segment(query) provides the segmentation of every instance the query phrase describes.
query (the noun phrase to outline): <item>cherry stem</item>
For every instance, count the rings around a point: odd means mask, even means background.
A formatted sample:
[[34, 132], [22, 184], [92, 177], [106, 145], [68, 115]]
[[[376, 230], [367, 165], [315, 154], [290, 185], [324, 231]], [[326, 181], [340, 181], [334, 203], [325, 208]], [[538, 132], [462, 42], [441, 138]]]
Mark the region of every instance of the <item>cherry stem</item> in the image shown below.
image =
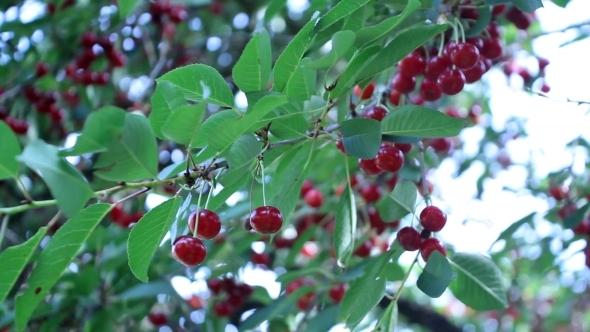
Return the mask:
[[465, 43], [465, 32], [463, 27], [459, 19], [455, 17], [456, 25], [458, 27], [462, 42]]
[[263, 200], [263, 205], [266, 206], [266, 202], [265, 185], [265, 173], [264, 168], [263, 161], [261, 158], [259, 162], [260, 163], [261, 173], [262, 190]]
[[2, 245], [5, 235], [9, 219], [9, 215], [7, 213], [2, 219], [2, 223], [0, 227], [0, 250], [2, 246]]
[[418, 261], [419, 255], [420, 255], [420, 251], [418, 251], [415, 258], [412, 263], [410, 267], [406, 273], [400, 285], [398, 290], [394, 296], [392, 300], [393, 303], [397, 302], [403, 290], [405, 284], [409, 277], [414, 266]]
[[123, 198], [112, 204], [114, 206], [118, 205], [125, 202], [126, 201], [132, 199], [145, 193], [152, 189], [150, 188], [152, 187], [145, 187], [143, 189], [133, 193]]
[[30, 194], [26, 188], [24, 184], [19, 176], [15, 176], [14, 178], [17, 183], [19, 186], [19, 188], [23, 194], [23, 195], [27, 201], [32, 202], [33, 200], [32, 196]]
[[[201, 186], [197, 202], [197, 211], [196, 215], [194, 228], [193, 232], [193, 236], [196, 237], [197, 237], [198, 230], [199, 216], [200, 215], [199, 210], [201, 206], [201, 200], [202, 198], [205, 185], [205, 181], [201, 181]], [[212, 191], [212, 189], [209, 190]]]
[[429, 191], [427, 182], [426, 177], [426, 171], [424, 154], [425, 150], [422, 140], [418, 142], [419, 152], [419, 158], [421, 177], [422, 186], [423, 192], [423, 196], [425, 200], [427, 205], [431, 205], [430, 193]]
[[440, 43], [439, 45], [438, 54], [439, 58], [442, 54], [444, 47], [445, 41], [445, 37], [444, 33], [441, 33]]

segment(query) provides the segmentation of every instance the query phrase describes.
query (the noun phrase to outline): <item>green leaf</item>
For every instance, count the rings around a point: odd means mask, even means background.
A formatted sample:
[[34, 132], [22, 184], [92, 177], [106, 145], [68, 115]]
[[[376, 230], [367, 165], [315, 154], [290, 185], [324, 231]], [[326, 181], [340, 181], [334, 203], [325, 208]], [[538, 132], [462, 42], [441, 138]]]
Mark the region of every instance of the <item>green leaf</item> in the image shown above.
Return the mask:
[[267, 7], [264, 14], [264, 24], [268, 24], [275, 15], [286, 5], [287, 1], [288, 0], [272, 0], [268, 6]]
[[566, 216], [563, 222], [564, 229], [565, 228], [573, 228], [579, 224], [584, 220], [587, 215], [587, 214], [590, 209], [590, 202], [584, 205], [572, 213]]
[[161, 81], [157, 83], [156, 88], [151, 99], [151, 111], [149, 115], [149, 120], [152, 128], [156, 136], [162, 139], [166, 139], [161, 129], [164, 124], [173, 111], [187, 104], [185, 97], [177, 86], [168, 81]]
[[261, 153], [262, 149], [261, 142], [258, 141], [255, 136], [251, 134], [247, 134], [239, 137], [236, 141], [231, 147], [228, 155], [226, 159], [229, 165], [230, 169], [237, 169], [252, 163], [253, 160]]
[[137, 6], [139, 4], [140, 0], [118, 0], [119, 18], [123, 19], [130, 15]]
[[552, 0], [554, 4], [560, 7], [564, 8], [566, 7], [570, 0]]
[[542, 0], [512, 0], [513, 4], [519, 9], [522, 11], [531, 13], [532, 12], [539, 8], [543, 7], [543, 5]]
[[153, 256], [160, 245], [166, 234], [170, 229], [182, 201], [181, 197], [177, 196], [159, 205], [147, 212], [131, 230], [128, 240], [127, 246], [129, 267], [135, 276], [140, 280], [144, 282], [148, 282], [148, 277], [147, 272]]
[[345, 267], [352, 254], [354, 247], [354, 236], [356, 231], [357, 219], [357, 215], [355, 197], [349, 185], [348, 184], [341, 196], [336, 213], [334, 236], [334, 246], [337, 259]]
[[227, 83], [218, 71], [212, 67], [202, 64], [194, 64], [178, 68], [171, 71], [158, 78], [156, 82], [169, 81], [178, 87], [187, 99], [200, 102], [204, 102], [232, 108], [234, 105], [234, 96]]
[[337, 98], [348, 92], [356, 83], [362, 81], [356, 78], [363, 73], [365, 67], [367, 67], [376, 57], [381, 49], [379, 46], [375, 45], [357, 51], [353, 57], [342, 72], [337, 79], [336, 85], [332, 91], [328, 92], [332, 98]]
[[0, 255], [0, 266], [4, 266], [0, 273], [0, 303], [3, 303], [14, 284], [22, 272], [47, 232], [47, 227], [41, 227], [32, 238], [21, 244], [7, 248]]
[[332, 49], [328, 54], [321, 58], [311, 62], [305, 65], [306, 67], [314, 69], [327, 69], [335, 65], [351, 48], [355, 40], [355, 36], [354, 32], [349, 30], [341, 31], [334, 34], [332, 38]]
[[223, 124], [223, 129], [212, 135], [209, 138], [209, 145], [214, 148], [219, 152], [225, 151], [227, 149], [242, 135], [246, 133], [252, 127], [259, 123], [261, 128], [264, 124], [261, 120], [269, 113], [278, 107], [289, 102], [285, 95], [272, 95], [268, 95], [259, 100], [242, 118], [229, 121]]
[[284, 118], [273, 120], [270, 129], [271, 134], [276, 137], [283, 140], [286, 139], [291, 139], [301, 137], [307, 135], [307, 130], [308, 124], [304, 117], [299, 114], [295, 114], [295, 115]]
[[532, 225], [534, 217], [536, 213], [534, 212], [517, 221], [512, 224], [501, 233], [498, 238], [494, 241], [492, 245], [501, 240], [506, 240], [510, 239], [513, 235], [522, 225], [527, 224]]
[[385, 36], [390, 33], [405, 19], [417, 9], [421, 6], [419, 0], [408, 0], [407, 4], [401, 14], [383, 20], [377, 24], [360, 30], [361, 31], [356, 32], [356, 37], [355, 46], [360, 48]]
[[28, 144], [21, 155], [16, 158], [22, 162], [37, 173], [46, 183], [52, 195], [57, 201], [58, 207], [69, 217], [75, 216], [86, 204], [90, 198], [94, 196], [94, 193], [86, 180], [78, 169], [64, 159], [58, 156], [59, 152], [57, 147], [48, 144], [41, 140], [37, 140]]
[[369, 78], [389, 68], [436, 35], [447, 30], [448, 26], [444, 24], [442, 25], [431, 25], [416, 27], [401, 33], [382, 49], [374, 60], [366, 66], [362, 74], [357, 79], [359, 82], [367, 78]]
[[417, 196], [417, 192], [416, 185], [410, 181], [403, 181], [398, 183], [397, 183], [393, 191], [384, 199], [378, 202], [377, 207], [379, 214], [383, 221], [388, 222], [392, 222], [397, 221], [409, 214], [413, 212]]
[[17, 138], [13, 131], [10, 128], [4, 121], [0, 121], [0, 140], [2, 147], [2, 153], [0, 153], [0, 180], [12, 177], [18, 177], [19, 163], [16, 158], [16, 157], [21, 154], [21, 148]]
[[143, 115], [132, 113], [127, 113], [125, 117], [124, 129], [120, 139], [112, 142], [107, 152], [101, 154], [96, 162], [95, 168], [105, 168], [94, 173], [105, 180], [114, 181], [133, 181], [148, 178], [154, 178], [157, 176], [158, 156], [158, 151], [156, 139], [148, 121]]
[[499, 268], [488, 258], [482, 255], [473, 253], [456, 253], [449, 259], [458, 275], [457, 279], [451, 283], [450, 288], [456, 298], [466, 305], [476, 310], [496, 310], [503, 309], [508, 307], [507, 292], [502, 274]]
[[381, 123], [377, 120], [365, 118], [356, 118], [344, 121], [342, 121], [341, 126], [344, 147], [347, 153], [356, 157], [364, 159], [372, 159], [377, 155], [381, 142]]
[[303, 58], [298, 65], [287, 84], [284, 91], [285, 95], [297, 101], [306, 101], [310, 99], [312, 95], [316, 94], [316, 78], [317, 74], [316, 70], [310, 68], [305, 66], [311, 62], [311, 58]]
[[223, 110], [212, 115], [205, 120], [192, 143], [192, 147], [204, 147], [208, 145], [209, 138], [220, 132], [222, 127], [223, 127], [228, 123], [232, 123], [234, 119], [239, 118], [239, 115], [233, 110]]
[[161, 128], [162, 132], [166, 138], [177, 143], [182, 144], [190, 145], [195, 138], [200, 127], [203, 121], [206, 109], [206, 103], [201, 103], [197, 105], [185, 105], [178, 108], [171, 114]]
[[317, 31], [323, 30], [331, 26], [344, 18], [348, 17], [350, 15], [358, 9], [363, 7], [367, 5], [371, 0], [343, 0], [338, 2], [335, 6], [324, 15], [322, 16], [317, 25]]
[[15, 320], [17, 331], [24, 331], [25, 328], [35, 309], [46, 296], [52, 287], [58, 280], [74, 258], [95, 228], [109, 211], [112, 205], [100, 203], [91, 205], [83, 210], [63, 225], [55, 234], [41, 253], [33, 270], [27, 281], [28, 286], [24, 293], [16, 298], [16, 307]]
[[446, 137], [457, 136], [465, 124], [465, 120], [451, 117], [439, 111], [413, 105], [405, 105], [391, 112], [381, 121], [383, 134], [433, 138]]
[[478, 8], [478, 17], [475, 23], [465, 30], [465, 37], [471, 37], [478, 36], [486, 27], [490, 22], [492, 17], [491, 10], [490, 6], [483, 6]]
[[294, 268], [295, 261], [297, 257], [301, 251], [306, 242], [310, 241], [319, 226], [318, 224], [312, 226], [305, 230], [302, 234], [298, 234], [297, 238], [291, 247], [287, 256], [285, 259], [284, 265], [286, 269], [290, 269]]
[[349, 16], [345, 18], [342, 30], [358, 31], [362, 29], [366, 24], [367, 13], [374, 11], [374, 1], [370, 1], [368, 4], [352, 12]]
[[172, 286], [170, 282], [164, 281], [153, 281], [155, 282], [144, 283], [140, 283], [127, 289], [122, 293], [117, 295], [114, 299], [117, 301], [127, 301], [148, 298], [155, 298], [159, 294], [164, 294], [173, 295], [177, 293]]
[[307, 50], [309, 45], [312, 41], [312, 33], [317, 22], [317, 18], [313, 18], [308, 23], [304, 25], [294, 37], [277, 59], [274, 69], [274, 90], [280, 92], [284, 93], [286, 89], [293, 77], [296, 70], [299, 66], [302, 58]]
[[80, 155], [88, 153], [106, 152], [111, 141], [123, 132], [126, 112], [118, 107], [110, 106], [106, 106], [90, 114], [86, 120], [81, 135], [77, 138], [75, 146], [69, 149], [60, 151], [60, 156], [69, 156]]
[[261, 32], [254, 34], [252, 38], [248, 43], [232, 70], [233, 79], [236, 85], [244, 92], [258, 91], [265, 90], [269, 80], [272, 66], [272, 57], [270, 36], [264, 28]]
[[398, 309], [397, 305], [397, 301], [395, 302], [390, 302], [390, 303], [380, 319], [377, 324], [374, 331], [377, 332], [391, 332], [395, 331], [397, 324]]
[[336, 323], [337, 316], [339, 311], [339, 305], [332, 305], [334, 306], [323, 307], [317, 314], [317, 315], [307, 321], [305, 328], [305, 332], [325, 332], [330, 330]]
[[419, 277], [416, 284], [419, 289], [427, 295], [433, 298], [437, 298], [441, 296], [447, 288], [451, 282], [457, 278], [457, 274], [453, 270], [446, 257], [436, 250], [430, 256], [423, 271]]

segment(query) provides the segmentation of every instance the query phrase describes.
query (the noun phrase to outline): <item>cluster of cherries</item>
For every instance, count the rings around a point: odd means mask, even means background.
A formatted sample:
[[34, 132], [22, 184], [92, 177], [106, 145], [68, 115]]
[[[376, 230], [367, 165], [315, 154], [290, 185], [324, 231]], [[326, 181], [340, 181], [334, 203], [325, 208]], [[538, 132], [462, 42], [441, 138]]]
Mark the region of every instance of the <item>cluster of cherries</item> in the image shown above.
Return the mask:
[[[348, 285], [339, 283], [332, 286], [328, 291], [328, 296], [333, 303], [338, 304], [341, 302], [345, 294], [348, 289]], [[285, 291], [286, 295], [290, 295], [298, 289], [302, 287], [307, 286], [316, 287], [316, 281], [306, 278], [297, 279], [288, 285]], [[297, 301], [297, 307], [303, 311], [308, 310], [312, 307], [316, 294], [312, 289], [310, 292], [303, 294]]]
[[439, 232], [445, 226], [447, 219], [446, 214], [438, 207], [431, 205], [423, 209], [419, 217], [419, 221], [423, 229], [420, 233], [415, 227], [409, 226], [402, 228], [397, 234], [397, 240], [402, 248], [407, 251], [414, 251], [419, 250], [422, 257], [426, 262], [429, 258], [433, 251], [438, 251], [444, 256], [446, 256], [446, 250], [442, 242], [438, 239], [431, 236], [433, 232]]
[[206, 247], [202, 240], [210, 240], [217, 236], [221, 230], [221, 221], [218, 215], [213, 211], [205, 209], [198, 209], [190, 213], [188, 220], [188, 224], [190, 235], [183, 235], [176, 238], [172, 245], [172, 254], [175, 259], [186, 266], [193, 267], [199, 265], [205, 260], [207, 253]]
[[175, 23], [179, 23], [183, 21], [187, 18], [188, 14], [184, 6], [184, 5], [167, 1], [155, 1], [150, 3], [149, 8], [149, 12], [151, 16], [152, 21], [158, 25], [162, 24], [164, 17], [167, 17], [170, 21]]
[[214, 278], [208, 280], [208, 286], [212, 294], [220, 298], [218, 300], [213, 306], [213, 312], [218, 317], [227, 317], [231, 315], [244, 304], [253, 293], [253, 289], [249, 284], [241, 283], [232, 278]]
[[110, 213], [110, 217], [113, 222], [119, 226], [124, 229], [128, 229], [132, 227], [144, 216], [144, 212], [138, 211], [131, 213], [126, 212], [122, 203], [113, 207]]

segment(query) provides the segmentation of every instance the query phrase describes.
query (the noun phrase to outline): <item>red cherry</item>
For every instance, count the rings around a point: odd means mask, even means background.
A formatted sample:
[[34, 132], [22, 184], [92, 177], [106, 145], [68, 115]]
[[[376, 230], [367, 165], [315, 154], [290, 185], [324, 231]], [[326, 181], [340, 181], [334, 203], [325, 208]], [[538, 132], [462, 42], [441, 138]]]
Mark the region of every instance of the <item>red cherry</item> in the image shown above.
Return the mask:
[[450, 67], [451, 63], [450, 60], [444, 57], [432, 56], [427, 60], [426, 67], [424, 71], [424, 77], [431, 81], [437, 81], [438, 77], [446, 70]]
[[465, 84], [465, 77], [461, 71], [457, 69], [448, 69], [442, 73], [438, 78], [437, 82], [439, 87], [442, 92], [448, 95], [455, 95], [462, 91]]
[[172, 250], [172, 254], [175, 259], [181, 263], [187, 266], [192, 267], [196, 266], [200, 264], [205, 260], [207, 252], [206, 247], [200, 239], [188, 235], [184, 235], [177, 238], [173, 243]]
[[399, 91], [393, 90], [392, 90], [389, 96], [389, 101], [392, 105], [397, 106], [399, 106], [401, 97], [401, 93]]
[[446, 58], [447, 60], [451, 61], [452, 57], [453, 54], [457, 45], [458, 44], [454, 41], [450, 41], [444, 46], [442, 56]]
[[460, 43], [455, 46], [453, 52], [451, 56], [451, 62], [458, 68], [463, 69], [467, 69], [472, 67], [478, 62], [479, 58], [479, 52], [478, 48], [474, 45], [467, 43]]
[[363, 100], [370, 99], [372, 96], [374, 92], [375, 88], [375, 83], [371, 81], [363, 90], [359, 85], [355, 86], [354, 90], [354, 94], [358, 97]]
[[383, 107], [379, 106], [375, 106], [371, 108], [363, 115], [364, 118], [368, 118], [380, 121], [388, 114], [387, 110]]
[[549, 192], [552, 197], [558, 201], [559, 201], [563, 200], [567, 198], [569, 194], [569, 190], [568, 187], [564, 186], [554, 186], [549, 189]]
[[412, 52], [399, 62], [398, 67], [398, 71], [405, 76], [410, 77], [415, 77], [419, 75], [424, 71], [426, 64], [424, 59], [421, 55], [416, 52]]
[[166, 324], [168, 320], [167, 315], [161, 312], [151, 312], [148, 316], [148, 320], [155, 326], [161, 326]]
[[361, 187], [359, 191], [360, 194], [367, 203], [374, 203], [378, 201], [381, 197], [382, 191], [380, 187], [376, 184], [370, 183], [368, 183]]
[[169, 13], [169, 16], [170, 20], [176, 23], [180, 23], [186, 19], [188, 15], [184, 7], [176, 5], [172, 7]]
[[533, 77], [529, 71], [524, 68], [519, 68], [517, 74], [522, 77], [525, 83], [530, 83], [528, 82], [532, 81]]
[[242, 306], [244, 302], [244, 298], [242, 296], [230, 295], [229, 297], [228, 295], [227, 301], [232, 307], [237, 308], [241, 307]]
[[270, 258], [268, 254], [266, 253], [260, 253], [252, 252], [251, 255], [251, 261], [256, 265], [262, 265], [269, 266]]
[[409, 153], [412, 149], [413, 145], [410, 143], [394, 143], [394, 146], [398, 148], [403, 154], [405, 154]]
[[56, 123], [60, 123], [63, 119], [64, 115], [62, 110], [56, 107], [52, 107], [48, 113], [52, 122]]
[[0, 120], [4, 120], [5, 119], [9, 116], [9, 112], [7, 108], [3, 105], [0, 105]]
[[41, 98], [41, 93], [38, 88], [30, 86], [26, 86], [24, 89], [24, 96], [31, 102], [36, 102], [40, 100]]
[[446, 256], [446, 250], [443, 245], [441, 241], [436, 238], [428, 238], [423, 241], [420, 247], [420, 251], [422, 258], [427, 262], [430, 256], [434, 251], [438, 251], [444, 256]]
[[586, 219], [572, 229], [575, 235], [589, 235], [590, 233], [590, 219]]
[[103, 36], [98, 39], [97, 43], [103, 48], [105, 52], [110, 52], [113, 50], [114, 46], [113, 42], [112, 42], [108, 36]]
[[479, 17], [479, 13], [477, 9], [475, 8], [461, 8], [460, 12], [460, 16], [461, 18], [466, 19], [477, 20]]
[[578, 210], [576, 204], [572, 203], [569, 204], [568, 204], [559, 209], [557, 213], [559, 218], [560, 218], [563, 220], [568, 216]]
[[359, 176], [355, 174], [351, 174], [349, 178], [351, 188], [354, 188], [359, 182]]
[[310, 190], [306, 193], [304, 198], [306, 202], [310, 207], [317, 208], [321, 207], [323, 203], [323, 195], [321, 191], [315, 188]]
[[335, 285], [329, 289], [328, 294], [330, 298], [333, 302], [337, 304], [341, 302], [347, 290], [347, 285], [345, 284], [338, 284], [336, 285]]
[[469, 37], [465, 39], [465, 42], [474, 45], [481, 53], [481, 51], [483, 48], [483, 39], [479, 37]]
[[422, 241], [420, 232], [416, 229], [412, 227], [408, 226], [401, 229], [397, 234], [397, 240], [402, 248], [407, 251], [414, 251], [419, 249], [421, 245]]
[[485, 39], [484, 42], [483, 48], [481, 54], [488, 59], [493, 60], [498, 58], [502, 55], [503, 49], [502, 42], [497, 38], [488, 38], [490, 39]]
[[442, 96], [442, 92], [436, 82], [425, 78], [421, 83], [419, 90], [419, 94], [424, 100], [429, 101], [435, 101], [441, 98]]
[[375, 159], [375, 164], [381, 169], [385, 171], [394, 173], [400, 170], [403, 165], [404, 161], [404, 154], [396, 146], [389, 144], [382, 144]]
[[297, 301], [297, 306], [300, 310], [305, 311], [309, 309], [312, 304], [315, 297], [315, 293], [311, 292], [304, 295], [300, 298]]
[[38, 62], [36, 65], [36, 75], [37, 77], [41, 77], [45, 75], [49, 72], [49, 65], [45, 62]]
[[188, 220], [188, 224], [190, 232], [194, 233], [195, 224], [197, 219], [197, 214], [198, 212], [198, 217], [197, 236], [202, 239], [208, 240], [213, 238], [218, 235], [221, 229], [221, 221], [219, 217], [215, 212], [205, 209], [199, 209], [201, 210], [196, 210], [191, 213]]
[[367, 207], [367, 213], [369, 218], [369, 222], [371, 226], [376, 232], [378, 234], [382, 234], [385, 230], [387, 228], [388, 224], [383, 221], [380, 216], [378, 211], [374, 208], [374, 207], [371, 206]]
[[498, 25], [493, 22], [492, 22], [487, 25], [486, 30], [491, 38], [499, 38], [500, 36], [500, 31]]
[[394, 75], [394, 76], [391, 82], [392, 87], [393, 89], [405, 94], [413, 91], [415, 87], [416, 83], [416, 81], [415, 77], [411, 77], [403, 75], [399, 72]]
[[101, 73], [97, 73], [95, 77], [93, 77], [94, 81], [93, 83], [99, 85], [106, 85], [109, 83], [110, 79], [110, 73], [108, 72], [99, 72]]
[[307, 180], [305, 180], [302, 185], [302, 186], [300, 190], [300, 197], [304, 197], [307, 193], [308, 192], [314, 188], [313, 184], [311, 181]]
[[537, 57], [538, 63], [539, 71], [542, 72], [544, 71], [547, 65], [549, 65], [549, 61], [546, 59], [538, 57], [538, 59]]
[[85, 31], [81, 37], [80, 42], [81, 45], [86, 48], [90, 48], [94, 46], [98, 41], [98, 37], [95, 32], [89, 31]]
[[543, 83], [542, 87], [541, 85], [541, 90], [543, 93], [547, 93], [550, 92], [550, 88], [547, 84]]
[[234, 309], [234, 307], [229, 303], [224, 301], [222, 302], [217, 302], [213, 307], [214, 314], [218, 317], [225, 317], [230, 316]]
[[479, 81], [485, 72], [487, 71], [485, 63], [481, 59], [477, 61], [477, 62], [473, 67], [466, 69], [462, 69], [461, 71], [463, 74], [465, 78], [466, 83], [473, 83]]
[[85, 49], [78, 57], [76, 60], [75, 64], [77, 68], [84, 69], [88, 69], [91, 63], [97, 59], [97, 56], [91, 48], [87, 49]]
[[500, 14], [505, 10], [506, 6], [505, 4], [501, 4], [493, 6], [492, 11], [492, 15], [495, 16], [499, 15]]
[[532, 23], [532, 17], [528, 14], [521, 11], [514, 6], [508, 10], [505, 15], [506, 19], [515, 25], [518, 29], [523, 30], [527, 30]]
[[7, 117], [5, 121], [16, 135], [23, 135], [27, 133], [28, 131], [29, 125], [25, 120]]
[[420, 215], [420, 223], [423, 227], [425, 229], [432, 232], [437, 232], [441, 230], [445, 226], [447, 219], [446, 214], [436, 206], [428, 206], [423, 209]]
[[223, 287], [223, 281], [217, 278], [212, 278], [214, 279], [210, 279], [207, 281], [208, 287], [213, 294], [219, 294], [221, 291]]
[[250, 215], [250, 222], [253, 228], [257, 233], [262, 234], [273, 234], [279, 231], [283, 224], [283, 217], [280, 211], [276, 207], [270, 206], [262, 206], [255, 209]]
[[376, 164], [375, 158], [371, 159], [362, 159], [358, 158], [358, 164], [361, 170], [370, 175], [374, 175], [379, 174], [383, 171]]
[[354, 255], [363, 258], [369, 257], [373, 246], [372, 240], [368, 239], [362, 243], [359, 247], [358, 246], [354, 252]]
[[109, 60], [110, 64], [114, 67], [122, 67], [126, 64], [127, 60], [126, 56], [122, 53], [114, 50], [112, 51], [107, 53], [107, 57]]
[[344, 141], [340, 138], [337, 138], [335, 142], [336, 146], [338, 149], [339, 150], [346, 155], [348, 155], [348, 154], [345, 149], [343, 142]]

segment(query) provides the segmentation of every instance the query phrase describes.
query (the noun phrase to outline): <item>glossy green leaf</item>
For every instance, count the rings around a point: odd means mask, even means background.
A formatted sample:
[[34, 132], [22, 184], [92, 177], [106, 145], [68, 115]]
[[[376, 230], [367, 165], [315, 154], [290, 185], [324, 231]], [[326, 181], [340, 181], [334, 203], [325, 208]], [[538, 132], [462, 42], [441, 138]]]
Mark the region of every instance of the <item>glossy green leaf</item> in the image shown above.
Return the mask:
[[298, 68], [303, 57], [308, 48], [309, 44], [312, 42], [312, 38], [314, 27], [317, 22], [317, 18], [312, 18], [308, 23], [303, 26], [286, 47], [279, 57], [278, 57], [274, 67], [274, 90], [280, 92], [284, 93], [287, 87], [292, 79], [297, 68]]
[[506, 240], [511, 239], [513, 235], [519, 228], [525, 224], [528, 224], [532, 226], [533, 224], [534, 217], [536, 213], [534, 212], [517, 221], [512, 224], [501, 233], [500, 234], [494, 243], [495, 243], [501, 240]]
[[112, 142], [107, 152], [101, 154], [95, 164], [95, 168], [102, 169], [94, 173], [98, 176], [106, 180], [115, 181], [133, 181], [148, 178], [154, 178], [157, 176], [158, 158], [158, 150], [155, 136], [147, 119], [143, 115], [132, 113], [127, 113], [125, 117], [124, 129], [120, 139]]
[[276, 16], [282, 8], [286, 5], [287, 1], [288, 0], [271, 0], [270, 4], [267, 7], [264, 13], [264, 24], [268, 24], [271, 20], [272, 18]]
[[265, 90], [269, 81], [272, 65], [272, 56], [270, 36], [266, 30], [262, 31], [253, 35], [232, 70], [232, 74], [234, 82], [243, 92], [258, 91]]
[[377, 120], [365, 118], [354, 118], [342, 122], [341, 125], [342, 136], [344, 147], [347, 153], [353, 156], [364, 159], [372, 159], [377, 155], [381, 142], [381, 123]]
[[395, 331], [397, 324], [398, 311], [397, 302], [392, 302], [388, 306], [384, 312], [381, 318], [378, 322], [374, 330], [376, 332], [391, 332]]
[[558, 6], [563, 7], [561, 8], [565, 8], [569, 2], [571, 0], [552, 0], [552, 2]]
[[191, 147], [204, 147], [208, 145], [209, 138], [220, 132], [221, 128], [228, 123], [232, 123], [234, 119], [241, 117], [233, 110], [223, 110], [212, 115], [205, 120], [192, 143]]
[[162, 139], [166, 139], [161, 129], [164, 124], [173, 111], [187, 104], [186, 100], [183, 94], [177, 86], [168, 81], [159, 81], [153, 94], [151, 100], [151, 111], [149, 115], [149, 120], [152, 128], [156, 136]]
[[90, 198], [94, 196], [94, 192], [82, 174], [76, 167], [69, 163], [63, 158], [58, 156], [59, 152], [57, 147], [48, 144], [41, 140], [37, 140], [28, 144], [21, 155], [16, 158], [22, 162], [37, 173], [44, 181], [47, 185], [53, 197], [57, 200], [58, 206], [68, 217], [73, 217], [84, 207]]
[[230, 147], [240, 136], [248, 132], [250, 128], [257, 124], [261, 127], [265, 124], [262, 119], [276, 108], [287, 103], [288, 101], [287, 97], [283, 95], [268, 95], [259, 100], [243, 117], [224, 123], [222, 129], [209, 137], [209, 145], [220, 152], [224, 151]]
[[361, 81], [356, 78], [363, 73], [365, 67], [375, 60], [381, 48], [375, 45], [364, 49], [357, 51], [353, 57], [342, 72], [337, 78], [336, 85], [332, 91], [328, 92], [332, 98], [337, 98], [348, 92], [354, 85]]
[[450, 288], [456, 298], [466, 305], [476, 310], [496, 310], [508, 308], [507, 291], [502, 273], [498, 267], [488, 258], [480, 254], [472, 253], [456, 253], [450, 259], [451, 264], [458, 275], [457, 279], [451, 283]]
[[419, 289], [427, 295], [433, 298], [437, 298], [441, 296], [447, 288], [451, 282], [457, 278], [457, 274], [453, 270], [446, 257], [437, 251], [433, 251], [430, 256], [425, 266], [423, 271], [419, 277], [416, 284]]
[[531, 13], [537, 9], [543, 7], [543, 5], [542, 0], [512, 0], [512, 3], [519, 9], [525, 12], [527, 12]]
[[335, 6], [324, 15], [322, 16], [317, 25], [317, 31], [323, 30], [329, 27], [343, 19], [347, 17], [358, 9], [363, 7], [367, 5], [371, 0], [343, 0], [338, 2]]
[[230, 169], [240, 168], [247, 165], [251, 164], [254, 159], [261, 153], [262, 149], [262, 143], [258, 141], [254, 135], [250, 134], [246, 134], [239, 137], [231, 147], [227, 159]]
[[92, 153], [103, 152], [107, 150], [112, 140], [122, 133], [124, 125], [126, 112], [118, 107], [110, 106], [106, 106], [90, 114], [86, 120], [81, 134], [77, 139], [75, 144], [72, 148], [60, 151], [60, 156], [69, 156], [80, 155], [88, 153]]
[[21, 244], [10, 247], [4, 250], [0, 255], [0, 266], [4, 266], [0, 271], [0, 303], [3, 303], [14, 284], [22, 272], [36, 250], [47, 231], [47, 227], [41, 227], [36, 233], [36, 234], [25, 242]]
[[393, 191], [376, 205], [383, 222], [392, 222], [397, 221], [414, 211], [417, 195], [417, 189], [415, 184], [410, 181], [402, 181], [397, 183]]
[[205, 102], [222, 106], [230, 107], [234, 107], [234, 96], [230, 88], [227, 83], [218, 71], [212, 67], [202, 64], [194, 64], [175, 69], [163, 75], [156, 82], [168, 81], [177, 86], [187, 99], [201, 102]]
[[140, 299], [151, 298], [155, 298], [159, 294], [163, 294], [172, 295], [177, 294], [169, 281], [161, 281], [157, 281], [146, 283], [140, 283], [127, 289], [123, 292], [115, 296], [114, 299], [116, 301], [128, 301]]
[[306, 101], [310, 99], [312, 95], [316, 94], [316, 89], [317, 71], [306, 66], [312, 61], [308, 58], [303, 58], [300, 62], [286, 86], [284, 92], [287, 96], [297, 101]]
[[2, 147], [2, 151], [0, 154], [0, 180], [12, 177], [17, 177], [18, 175], [19, 163], [16, 158], [17, 156], [21, 154], [21, 147], [16, 136], [9, 126], [4, 121], [0, 121], [0, 140]]
[[353, 45], [355, 40], [355, 36], [354, 32], [349, 30], [341, 31], [334, 34], [332, 38], [332, 48], [330, 52], [326, 55], [321, 58], [311, 62], [305, 65], [306, 67], [316, 69], [327, 69], [333, 66], [350, 50]]
[[166, 138], [176, 143], [189, 145], [193, 142], [202, 123], [206, 110], [206, 103], [201, 103], [197, 105], [185, 105], [178, 108], [171, 114], [161, 128], [162, 132]]
[[355, 197], [350, 187], [348, 184], [340, 198], [336, 214], [335, 228], [333, 241], [336, 254], [336, 257], [342, 265], [346, 265], [352, 254], [354, 247], [354, 236], [356, 231], [357, 219], [357, 215]]
[[358, 31], [365, 27], [366, 23], [366, 19], [367, 17], [366, 13], [370, 12], [374, 10], [374, 1], [370, 1], [369, 3], [356, 10], [352, 12], [344, 19], [344, 23], [342, 29], [343, 31], [348, 30], [353, 31]]
[[110, 210], [112, 205], [100, 203], [89, 206], [81, 211], [73, 218], [64, 224], [53, 236], [38, 258], [37, 263], [31, 274], [27, 280], [27, 288], [24, 293], [16, 298], [16, 307], [15, 320], [17, 331], [24, 331], [25, 328], [35, 309], [46, 296], [50, 290], [64, 272], [95, 228]]
[[298, 114], [284, 118], [273, 120], [270, 129], [271, 134], [276, 137], [283, 140], [286, 139], [291, 139], [306, 136], [307, 132], [308, 124], [305, 118], [299, 114]]
[[139, 4], [140, 0], [118, 0], [119, 17], [123, 19], [130, 15], [137, 6]]
[[407, 55], [416, 49], [436, 35], [447, 30], [448, 26], [443, 24], [444, 25], [432, 25], [422, 26], [410, 29], [401, 33], [382, 49], [372, 62], [365, 67], [362, 74], [357, 79], [359, 82], [367, 78], [369, 78], [391, 67], [397, 63]]
[[128, 261], [130, 269], [137, 278], [144, 282], [148, 282], [148, 277], [147, 272], [153, 256], [160, 245], [166, 234], [170, 229], [182, 201], [182, 199], [177, 196], [159, 205], [147, 212], [131, 230], [127, 243]]
[[339, 305], [333, 305], [331, 306], [325, 307], [320, 310], [317, 315], [307, 321], [305, 328], [305, 332], [325, 332], [330, 330], [336, 323], [337, 316], [339, 311]]
[[478, 17], [475, 23], [465, 30], [465, 37], [471, 37], [478, 36], [486, 27], [491, 21], [492, 15], [490, 6], [483, 6], [478, 8]]
[[566, 228], [573, 228], [579, 224], [585, 219], [588, 214], [588, 211], [590, 211], [590, 203], [587, 203], [572, 213], [566, 216], [563, 222], [563, 226]]
[[359, 48], [363, 47], [363, 46], [382, 38], [393, 32], [396, 27], [411, 14], [420, 7], [420, 2], [417, 0], [408, 0], [404, 10], [399, 15], [390, 17], [383, 20], [379, 23], [356, 32], [355, 46]]
[[419, 106], [411, 105], [405, 105], [391, 112], [381, 121], [383, 134], [419, 137], [428, 137], [432, 138], [445, 137], [450, 137], [458, 135], [461, 130], [465, 125], [465, 120], [451, 117], [439, 111]]

